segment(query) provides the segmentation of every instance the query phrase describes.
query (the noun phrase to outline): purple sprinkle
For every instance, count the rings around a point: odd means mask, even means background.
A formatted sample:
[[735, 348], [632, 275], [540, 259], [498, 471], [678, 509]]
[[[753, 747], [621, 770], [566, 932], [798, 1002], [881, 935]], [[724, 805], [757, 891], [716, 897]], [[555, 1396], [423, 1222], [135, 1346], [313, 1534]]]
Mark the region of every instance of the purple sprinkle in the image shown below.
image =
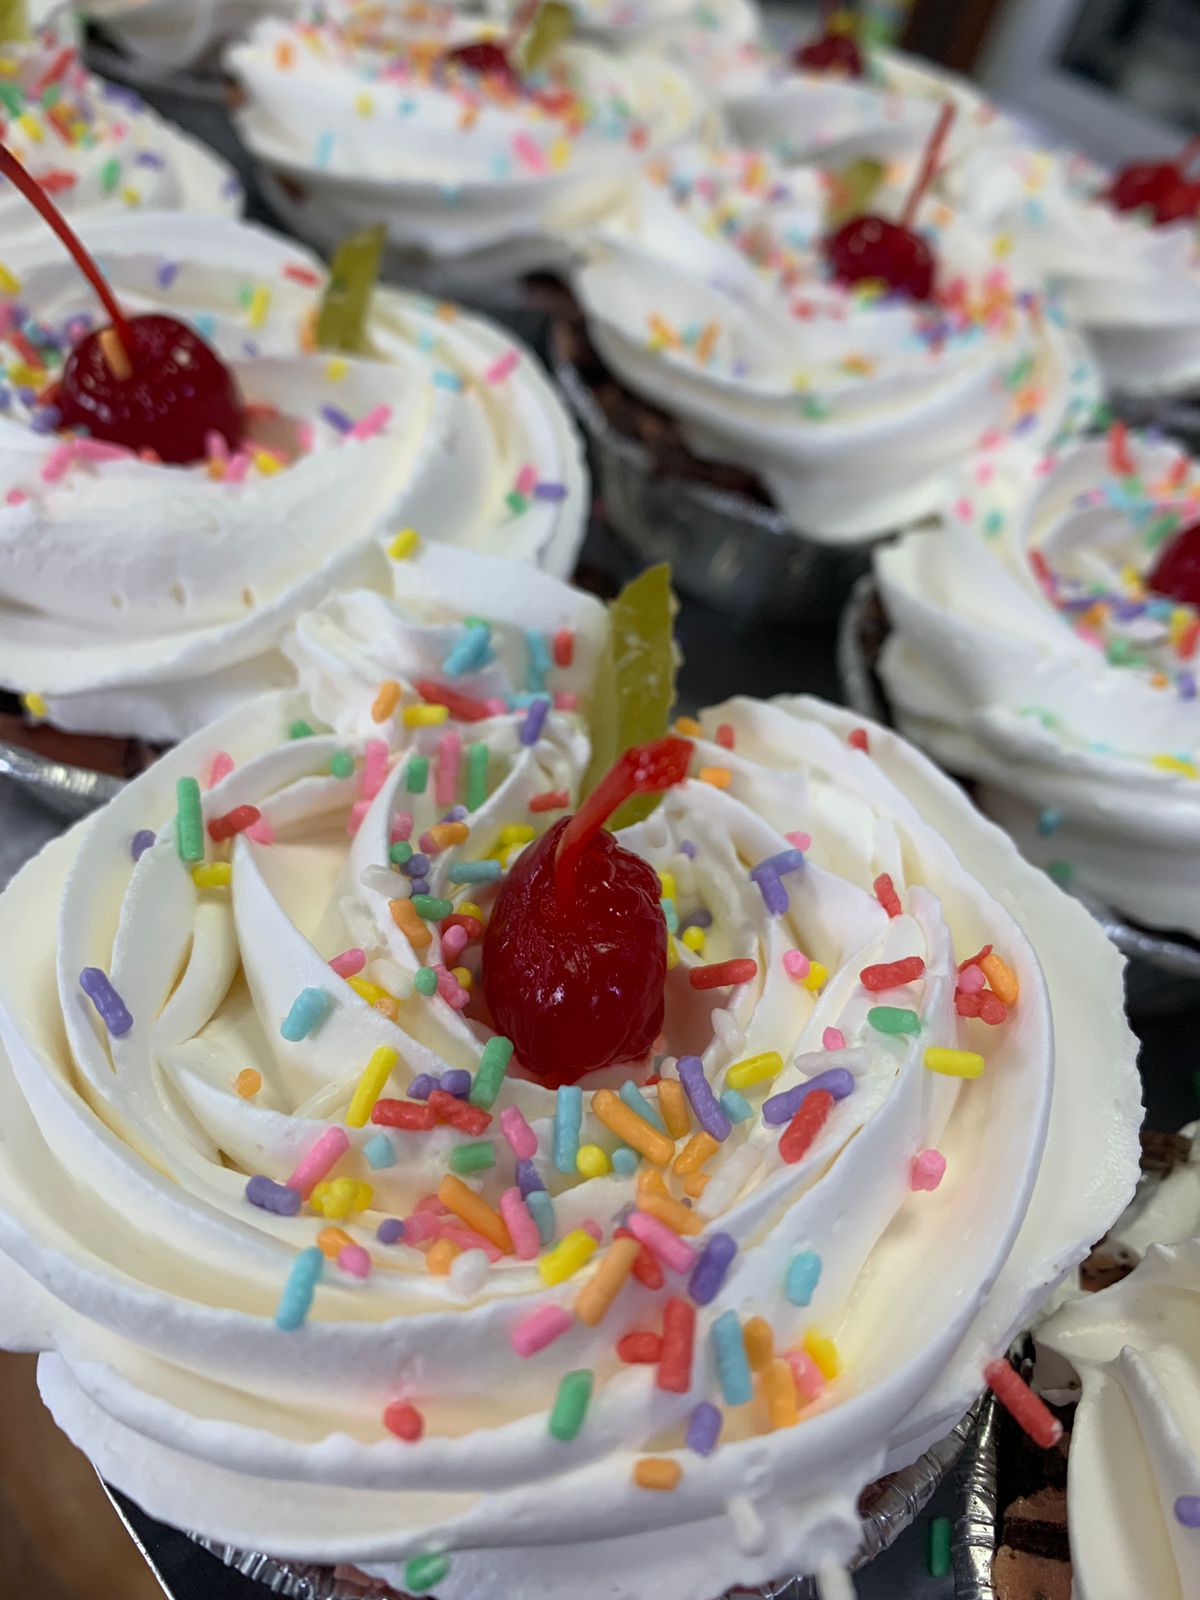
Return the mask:
[[523, 1198], [528, 1198], [530, 1193], [545, 1189], [545, 1185], [537, 1171], [532, 1159], [524, 1158], [516, 1160], [515, 1167], [516, 1178]]
[[678, 849], [680, 853], [690, 859], [694, 859], [697, 853], [697, 848], [693, 842], [689, 840], [684, 840], [679, 843]]
[[705, 930], [712, 926], [713, 915], [707, 908], [697, 907], [680, 920], [677, 931], [679, 935], [694, 927]]
[[147, 150], [140, 151], [135, 159], [136, 164], [156, 169], [163, 169], [166, 164], [164, 159], [160, 154]]
[[718, 1232], [710, 1236], [701, 1255], [693, 1267], [689, 1280], [688, 1291], [694, 1301], [699, 1305], [708, 1305], [715, 1298], [721, 1287], [729, 1267], [738, 1250], [735, 1240], [728, 1233]]
[[301, 1196], [297, 1190], [277, 1183], [263, 1175], [255, 1175], [248, 1180], [245, 1191], [246, 1201], [260, 1208], [282, 1216], [294, 1216], [298, 1214], [301, 1203]]
[[775, 915], [785, 914], [789, 907], [789, 897], [778, 876], [761, 866], [753, 870], [753, 875], [768, 911]]
[[560, 502], [566, 498], [568, 492], [565, 484], [554, 482], [539, 482], [533, 492], [533, 497], [540, 500], [556, 502]]
[[724, 1141], [731, 1133], [731, 1123], [715, 1097], [706, 1077], [701, 1057], [693, 1055], [685, 1055], [678, 1059], [678, 1074], [698, 1121], [706, 1132], [719, 1141]]
[[797, 848], [793, 848], [768, 857], [751, 869], [750, 876], [757, 881], [760, 875], [780, 877], [803, 867], [805, 863], [804, 852]]
[[847, 1097], [855, 1087], [854, 1075], [845, 1068], [834, 1068], [819, 1074], [802, 1084], [768, 1098], [763, 1105], [763, 1117], [765, 1122], [771, 1125], [781, 1125], [790, 1121], [809, 1094], [817, 1090], [827, 1090], [836, 1101]]
[[354, 425], [353, 421], [348, 414], [332, 404], [325, 404], [320, 409], [320, 416], [338, 432], [345, 434], [350, 432]]
[[1180, 698], [1189, 702], [1196, 697], [1196, 681], [1193, 673], [1189, 671], [1181, 671], [1176, 678]]
[[29, 424], [35, 433], [44, 434], [55, 431], [61, 423], [63, 417], [56, 407], [50, 406], [45, 406], [38, 409], [32, 416]]
[[244, 357], [253, 359], [258, 357], [261, 352], [260, 347], [257, 341], [249, 340], [244, 340], [242, 346], [242, 352]]
[[1184, 1495], [1176, 1498], [1174, 1505], [1174, 1513], [1177, 1520], [1181, 1525], [1191, 1528], [1200, 1528], [1200, 1495]]
[[131, 855], [136, 862], [143, 853], [154, 845], [156, 838], [154, 831], [147, 829], [141, 829], [135, 833], [131, 842]]
[[133, 1018], [108, 977], [100, 968], [86, 966], [80, 973], [80, 985], [91, 1000], [112, 1037], [122, 1037], [129, 1032], [133, 1025]]
[[438, 1086], [436, 1081], [430, 1074], [422, 1072], [416, 1075], [411, 1081], [408, 1087], [408, 1097], [413, 1100], [427, 1101], [434, 1088]]
[[473, 1080], [470, 1072], [463, 1069], [451, 1069], [441, 1074], [440, 1089], [458, 1098], [464, 1098], [469, 1094]]
[[445, 822], [452, 822], [465, 821], [469, 814], [468, 809], [465, 805], [457, 804], [450, 809], [441, 820]]
[[389, 1217], [384, 1219], [377, 1228], [377, 1237], [382, 1244], [387, 1245], [398, 1243], [405, 1237], [405, 1225], [401, 1219]]
[[167, 259], [163, 259], [159, 264], [156, 271], [156, 279], [159, 287], [165, 290], [170, 288], [175, 281], [181, 268], [181, 262]]
[[413, 854], [407, 862], [403, 863], [401, 869], [404, 874], [411, 878], [422, 878], [426, 877], [431, 867], [431, 861], [429, 856], [418, 852]]
[[430, 894], [430, 882], [428, 878], [424, 877], [412, 879], [410, 885], [412, 894]]
[[550, 706], [550, 700], [543, 695], [534, 699], [527, 712], [523, 721], [520, 734], [520, 741], [523, 746], [530, 747], [536, 744], [541, 736]]
[[11, 405], [12, 395], [7, 389], [0, 389], [0, 410], [8, 410]]
[[225, 198], [236, 198], [242, 194], [242, 187], [239, 179], [234, 174], [230, 174], [223, 186], [222, 192]]
[[709, 1456], [716, 1446], [722, 1429], [722, 1415], [718, 1407], [708, 1401], [702, 1401], [694, 1408], [689, 1419], [685, 1441], [688, 1448], [702, 1456]]

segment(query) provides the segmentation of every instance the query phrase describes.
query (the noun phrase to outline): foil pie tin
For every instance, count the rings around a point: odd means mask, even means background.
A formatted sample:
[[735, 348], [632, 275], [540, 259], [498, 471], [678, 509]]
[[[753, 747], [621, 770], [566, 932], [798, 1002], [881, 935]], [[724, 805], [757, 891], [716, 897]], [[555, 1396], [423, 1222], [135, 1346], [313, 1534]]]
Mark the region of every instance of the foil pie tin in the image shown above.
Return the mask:
[[[1190, 1009], [1200, 1001], [1200, 945], [1182, 936], [1157, 932], [1126, 921], [1116, 910], [1084, 894], [1075, 893], [1126, 959], [1126, 996], [1128, 1009], [1136, 1015], [1153, 1015]], [[838, 636], [838, 670], [848, 704], [861, 714], [889, 726], [893, 723], [890, 706], [874, 667], [887, 630], [873, 573], [864, 574], [855, 584], [842, 614]]]
[[650, 452], [639, 442], [614, 431], [577, 368], [559, 351], [553, 351], [552, 373], [588, 440], [596, 487], [604, 503], [607, 521], [620, 540], [648, 563], [669, 562], [677, 589], [738, 620], [769, 618], [832, 623], [855, 580], [869, 565], [871, 545], [829, 546], [795, 531], [780, 511], [750, 498], [702, 483], [656, 474]]
[[[918, 1518], [940, 1484], [968, 1450], [973, 1464], [977, 1454], [973, 1443], [981, 1419], [990, 1414], [990, 1396], [983, 1396], [952, 1431], [909, 1466], [878, 1481], [865, 1492], [859, 1507], [862, 1515], [862, 1543], [851, 1567], [856, 1570], [881, 1554]], [[250, 1552], [190, 1533], [189, 1537], [228, 1567], [262, 1584], [266, 1590], [286, 1600], [396, 1600], [397, 1592], [369, 1580], [355, 1581], [338, 1575], [333, 1569], [295, 1563], [262, 1553]], [[815, 1579], [792, 1574], [760, 1587], [731, 1589], [723, 1600], [819, 1600]], [[988, 1587], [956, 1591], [956, 1600], [993, 1600], [988, 1557]], [[983, 1549], [983, 1523], [971, 1523]], [[991, 1504], [995, 1504], [993, 1442]], [[958, 1526], [968, 1528], [965, 1510]]]
[[114, 776], [52, 759], [0, 739], [0, 777], [8, 778], [59, 815], [73, 820], [97, 808], [113, 798], [123, 785], [123, 780]]

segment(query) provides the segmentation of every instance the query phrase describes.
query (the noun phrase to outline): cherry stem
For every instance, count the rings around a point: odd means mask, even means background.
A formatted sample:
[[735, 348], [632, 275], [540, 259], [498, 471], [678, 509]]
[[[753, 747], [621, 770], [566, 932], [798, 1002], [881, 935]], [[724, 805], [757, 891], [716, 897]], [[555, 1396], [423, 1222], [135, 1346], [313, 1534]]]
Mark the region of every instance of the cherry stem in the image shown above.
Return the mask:
[[575, 896], [575, 880], [580, 859], [585, 848], [616, 810], [633, 795], [659, 793], [683, 781], [694, 749], [692, 741], [670, 735], [651, 743], [626, 750], [571, 818], [559, 839], [554, 868], [555, 891], [560, 906], [569, 906]]
[[543, 4], [543, 0], [524, 0], [513, 20], [509, 33], [505, 53], [511, 57], [525, 31], [531, 24]]
[[924, 152], [921, 166], [900, 217], [900, 225], [905, 228], [911, 228], [917, 211], [935, 175], [944, 145], [957, 111], [953, 103], [946, 100], [941, 109], [938, 119]]
[[100, 299], [111, 320], [118, 339], [126, 356], [130, 355], [135, 348], [130, 326], [93, 258], [58, 209], [24, 166], [4, 144], [0, 141], [0, 173], [10, 181], [40, 214], [61, 241]]
[[1181, 175], [1186, 175], [1186, 169], [1200, 150], [1200, 136], [1195, 136], [1187, 143], [1177, 159], [1176, 166]]

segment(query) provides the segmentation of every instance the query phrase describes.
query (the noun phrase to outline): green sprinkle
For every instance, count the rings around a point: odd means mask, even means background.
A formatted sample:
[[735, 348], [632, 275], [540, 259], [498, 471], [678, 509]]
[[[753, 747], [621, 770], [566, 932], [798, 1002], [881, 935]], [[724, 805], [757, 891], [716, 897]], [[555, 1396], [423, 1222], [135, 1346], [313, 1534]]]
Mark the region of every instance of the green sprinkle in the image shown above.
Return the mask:
[[487, 1170], [495, 1166], [495, 1153], [493, 1140], [481, 1140], [458, 1145], [452, 1149], [450, 1156], [450, 1167], [453, 1172], [460, 1175], [468, 1175]]
[[414, 1557], [407, 1562], [404, 1571], [404, 1588], [413, 1595], [425, 1593], [445, 1578], [450, 1568], [450, 1561], [448, 1556], [441, 1554], [428, 1554]]
[[297, 719], [290, 724], [288, 731], [288, 737], [293, 740], [314, 736], [314, 730], [309, 723], [302, 719]]
[[936, 1578], [943, 1578], [949, 1575], [951, 1568], [951, 1540], [952, 1526], [950, 1518], [942, 1516], [933, 1518], [929, 1527], [928, 1564], [930, 1575]]
[[412, 904], [418, 915], [425, 920], [438, 921], [452, 913], [453, 905], [449, 900], [426, 894], [414, 894], [412, 898]]
[[1177, 513], [1168, 513], [1159, 518], [1147, 531], [1144, 537], [1147, 548], [1153, 550], [1175, 531], [1178, 526], [1180, 519]]
[[885, 1006], [877, 1006], [870, 1009], [867, 1014], [867, 1023], [883, 1034], [914, 1034], [920, 1031], [920, 1019], [917, 1013], [911, 1009]]
[[497, 1099], [502, 1082], [514, 1050], [514, 1045], [509, 1039], [501, 1035], [494, 1035], [485, 1045], [478, 1070], [474, 1078], [469, 1096], [470, 1104], [489, 1111]]
[[413, 980], [416, 991], [426, 997], [432, 996], [437, 990], [437, 975], [432, 968], [422, 966], [415, 972]]
[[343, 779], [351, 777], [354, 771], [354, 759], [351, 753], [345, 750], [338, 750], [330, 759], [330, 771], [333, 776]]
[[1046, 864], [1046, 872], [1058, 886], [1065, 889], [1070, 886], [1074, 875], [1074, 870], [1071, 864], [1062, 860], [1054, 860]]
[[114, 156], [104, 163], [100, 171], [100, 180], [103, 192], [109, 194], [113, 193], [119, 184], [121, 175], [121, 164], [119, 158]]
[[560, 1381], [547, 1426], [552, 1436], [564, 1442], [574, 1439], [584, 1421], [593, 1389], [593, 1372], [587, 1368], [566, 1373]]
[[1143, 663], [1144, 658], [1128, 638], [1114, 637], [1108, 641], [1106, 648], [1106, 658], [1110, 664], [1121, 666], [1128, 665], [1138, 665]]
[[830, 407], [814, 395], [807, 395], [800, 401], [800, 410], [802, 415], [809, 420], [825, 420], [830, 414]]
[[521, 514], [526, 510], [528, 502], [524, 496], [514, 490], [509, 492], [506, 496], [506, 503], [511, 512], [515, 515]]
[[486, 744], [479, 742], [469, 746], [467, 752], [467, 804], [469, 812], [477, 810], [485, 803], [488, 793], [488, 768], [489, 752]]
[[14, 118], [22, 114], [24, 103], [24, 97], [20, 89], [14, 84], [4, 80], [0, 85], [0, 102]]
[[181, 859], [186, 862], [202, 862], [205, 856], [204, 830], [199, 783], [194, 777], [180, 777], [176, 786], [178, 813], [177, 817], [176, 836], [178, 851]]
[[389, 859], [393, 864], [402, 866], [410, 860], [414, 853], [412, 845], [406, 841], [396, 841], [389, 846]]
[[422, 794], [426, 791], [428, 781], [429, 761], [427, 757], [421, 756], [412, 756], [408, 762], [406, 772], [406, 788], [409, 793]]

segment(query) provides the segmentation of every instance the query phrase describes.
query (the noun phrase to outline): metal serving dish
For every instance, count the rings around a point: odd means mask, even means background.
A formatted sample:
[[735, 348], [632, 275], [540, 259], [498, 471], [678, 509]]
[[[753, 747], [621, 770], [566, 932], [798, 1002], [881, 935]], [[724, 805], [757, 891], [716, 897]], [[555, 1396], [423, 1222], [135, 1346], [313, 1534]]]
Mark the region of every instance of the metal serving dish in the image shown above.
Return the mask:
[[53, 760], [6, 741], [0, 741], [0, 776], [10, 778], [28, 793], [62, 816], [74, 819], [102, 805], [115, 796], [124, 781], [111, 775]]

